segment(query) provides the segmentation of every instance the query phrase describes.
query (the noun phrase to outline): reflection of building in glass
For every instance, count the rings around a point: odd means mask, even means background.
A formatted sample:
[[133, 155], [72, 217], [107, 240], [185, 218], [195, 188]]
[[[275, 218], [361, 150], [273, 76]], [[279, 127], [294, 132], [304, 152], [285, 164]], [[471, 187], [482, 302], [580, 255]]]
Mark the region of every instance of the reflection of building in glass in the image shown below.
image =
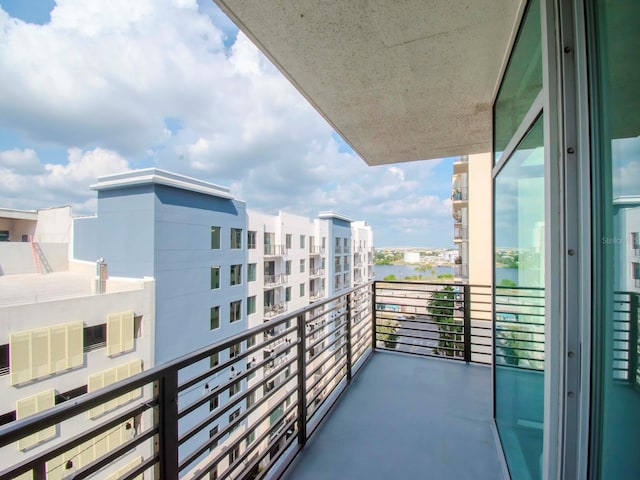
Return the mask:
[[612, 245], [616, 256], [616, 264], [626, 266], [624, 274], [616, 277], [615, 289], [619, 291], [632, 292], [640, 292], [640, 196], [615, 197], [613, 204], [614, 208], [613, 224], [614, 237], [601, 239], [603, 243]]

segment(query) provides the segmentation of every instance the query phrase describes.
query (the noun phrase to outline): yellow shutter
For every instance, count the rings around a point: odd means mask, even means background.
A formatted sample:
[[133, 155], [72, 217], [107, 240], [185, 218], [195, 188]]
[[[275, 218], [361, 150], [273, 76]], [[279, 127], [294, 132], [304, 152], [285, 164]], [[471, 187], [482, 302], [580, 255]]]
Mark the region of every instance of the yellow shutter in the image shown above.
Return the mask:
[[37, 378], [48, 375], [51, 371], [50, 366], [49, 341], [49, 327], [34, 330], [31, 332], [32, 336], [32, 378]]
[[50, 361], [51, 371], [52, 373], [61, 371], [67, 368], [67, 329], [65, 325], [57, 325], [49, 328], [49, 341]]
[[[14, 477], [14, 479], [12, 480], [33, 480], [33, 473], [32, 471], [28, 471], [23, 474], [18, 476], [19, 477]], [[47, 475], [47, 480], [49, 480], [49, 478]]]
[[95, 441], [96, 440], [92, 439], [80, 445], [80, 453], [79, 460], [80, 462], [79, 467], [81, 468], [89, 464], [95, 460], [94, 445]]
[[[119, 381], [125, 379], [129, 376], [129, 364], [124, 364], [116, 367], [116, 381]], [[129, 393], [125, 393], [117, 399], [117, 404], [122, 405], [128, 402], [130, 398]]]
[[31, 380], [31, 332], [11, 333], [9, 338], [10, 366], [10, 385], [16, 385]]
[[116, 355], [122, 352], [121, 337], [122, 314], [110, 314], [107, 319], [107, 354], [110, 356]]
[[67, 326], [67, 368], [71, 368], [81, 366], [84, 364], [83, 342], [83, 335], [84, 325], [82, 321], [77, 321], [75, 322], [70, 322]]
[[[128, 364], [129, 368], [129, 376], [132, 376], [141, 372], [142, 372], [142, 359], [138, 359], [133, 361]], [[134, 390], [129, 393], [129, 400], [134, 400], [142, 396], [142, 388], [137, 388], [139, 389]]]
[[94, 455], [96, 460], [108, 453], [108, 438], [107, 436], [108, 432], [103, 432], [95, 439], [94, 446]]
[[123, 312], [121, 318], [121, 351], [128, 351], [134, 348], [134, 311]]
[[[17, 419], [22, 419], [53, 407], [55, 403], [55, 390], [51, 389], [32, 396], [20, 399], [16, 403], [16, 413]], [[24, 450], [31, 447], [40, 442], [50, 439], [56, 435], [56, 427], [53, 426], [31, 435], [18, 441], [18, 450]]]
[[[93, 392], [98, 390], [104, 386], [104, 376], [103, 372], [98, 372], [100, 373], [93, 374], [88, 377], [88, 392]], [[89, 410], [89, 418], [94, 418], [104, 413], [104, 405], [100, 405]]]
[[[47, 410], [55, 406], [55, 390], [52, 389], [47, 391], [37, 394], [37, 411], [40, 412]], [[40, 442], [48, 440], [56, 436], [56, 427], [55, 425], [42, 430], [38, 434], [38, 441]]]
[[[37, 413], [37, 398], [36, 395], [20, 399], [16, 402], [16, 418], [19, 420]], [[22, 439], [18, 441], [18, 450], [24, 450], [33, 446], [38, 442], [38, 434], [36, 433]]]
[[[104, 386], [111, 385], [117, 381], [117, 368], [113, 368], [107, 370], [103, 372], [104, 376]], [[105, 412], [112, 410], [118, 406], [118, 399], [116, 398], [105, 403], [104, 406]]]

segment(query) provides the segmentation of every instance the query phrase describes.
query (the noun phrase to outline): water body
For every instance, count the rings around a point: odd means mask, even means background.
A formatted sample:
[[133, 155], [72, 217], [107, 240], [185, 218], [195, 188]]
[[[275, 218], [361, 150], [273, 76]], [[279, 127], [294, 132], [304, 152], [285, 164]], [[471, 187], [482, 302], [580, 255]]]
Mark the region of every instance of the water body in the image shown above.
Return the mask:
[[[395, 275], [397, 279], [401, 279], [407, 276], [426, 274], [416, 271], [414, 265], [374, 265], [375, 276], [375, 280], [382, 281], [386, 275]], [[518, 270], [514, 268], [496, 268], [496, 283], [500, 283], [501, 279], [508, 279], [517, 282], [517, 274]], [[453, 267], [447, 266], [443, 266], [441, 267], [435, 267], [436, 275], [445, 274], [453, 274]]]

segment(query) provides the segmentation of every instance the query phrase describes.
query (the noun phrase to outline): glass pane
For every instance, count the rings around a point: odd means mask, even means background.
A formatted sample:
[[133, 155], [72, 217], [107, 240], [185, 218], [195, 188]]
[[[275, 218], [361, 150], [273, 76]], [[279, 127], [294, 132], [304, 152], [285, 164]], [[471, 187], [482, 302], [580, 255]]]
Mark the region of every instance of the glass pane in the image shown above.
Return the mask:
[[596, 30], [590, 36], [596, 39], [597, 47], [590, 57], [590, 68], [598, 95], [593, 96], [594, 139], [601, 140], [593, 145], [594, 177], [594, 198], [600, 202], [595, 204], [594, 273], [593, 345], [594, 359], [592, 428], [592, 478], [638, 478], [640, 470], [640, 455], [636, 452], [640, 437], [640, 373], [638, 369], [638, 340], [640, 289], [640, 66], [637, 59], [640, 48], [640, 3], [636, 0], [594, 1], [592, 13]]
[[494, 234], [496, 267], [495, 306], [495, 392], [496, 422], [512, 479], [541, 479], [544, 393], [544, 333], [544, 168], [543, 119], [541, 115], [495, 179], [494, 212]]
[[534, 0], [529, 3], [526, 12], [497, 96], [494, 107], [494, 162], [498, 160], [524, 118], [530, 107], [542, 88], [542, 58], [541, 37], [540, 0]]

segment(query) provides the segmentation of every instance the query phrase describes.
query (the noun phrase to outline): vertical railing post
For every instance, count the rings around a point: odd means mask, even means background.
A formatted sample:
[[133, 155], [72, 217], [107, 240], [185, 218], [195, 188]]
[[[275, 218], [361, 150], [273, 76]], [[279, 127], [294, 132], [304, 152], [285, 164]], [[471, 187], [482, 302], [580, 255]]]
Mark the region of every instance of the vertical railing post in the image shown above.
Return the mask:
[[178, 472], [178, 372], [174, 369], [170, 369], [160, 381], [159, 402], [159, 443], [158, 447], [159, 451], [160, 478], [166, 479], [179, 477]]
[[470, 304], [471, 300], [470, 291], [470, 287], [467, 283], [463, 287], [464, 314], [463, 319], [463, 329], [464, 351], [464, 361], [468, 363], [471, 362], [471, 321], [470, 316], [471, 309]]
[[346, 322], [345, 329], [346, 345], [347, 349], [346, 356], [347, 367], [346, 372], [347, 380], [347, 384], [351, 383], [352, 375], [352, 339], [351, 318], [351, 313], [353, 298], [353, 293], [348, 293], [346, 296], [346, 309], [345, 318]]
[[303, 314], [296, 317], [297, 325], [298, 344], [297, 355], [297, 367], [298, 375], [297, 388], [298, 404], [297, 408], [298, 422], [298, 442], [301, 448], [306, 443], [307, 435], [307, 412], [306, 389], [306, 326], [305, 315]]
[[376, 286], [377, 282], [375, 280], [371, 285], [372, 290], [371, 297], [371, 320], [372, 326], [371, 324], [372, 334], [372, 343], [371, 347], [373, 352], [375, 352], [376, 346], [376, 313], [377, 315], [376, 308]]
[[629, 382], [633, 385], [637, 384], [638, 370], [638, 332], [639, 310], [639, 295], [635, 293], [630, 293], [629, 334], [629, 359], [628, 363], [629, 367], [628, 378]]
[[47, 477], [46, 466], [46, 462], [42, 461], [33, 469], [32, 473], [33, 477], [32, 475], [33, 480], [45, 480]]

